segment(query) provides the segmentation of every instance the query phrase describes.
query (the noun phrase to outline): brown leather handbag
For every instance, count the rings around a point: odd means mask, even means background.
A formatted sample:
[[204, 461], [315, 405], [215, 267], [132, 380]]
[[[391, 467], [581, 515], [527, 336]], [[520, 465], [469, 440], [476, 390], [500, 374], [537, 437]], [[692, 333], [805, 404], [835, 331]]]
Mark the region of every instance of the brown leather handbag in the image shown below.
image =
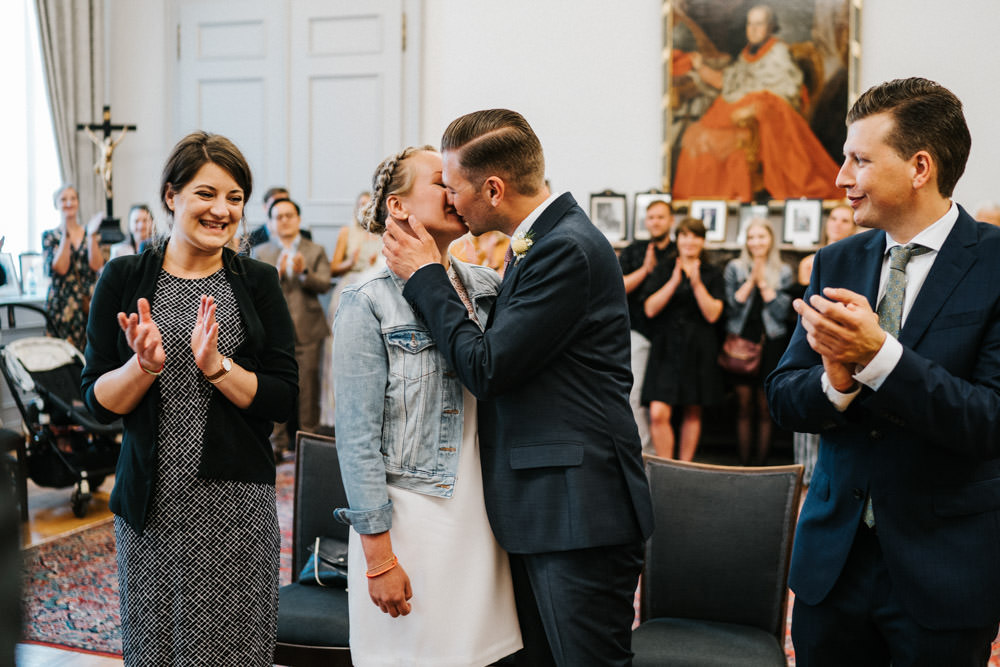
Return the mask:
[[738, 375], [752, 376], [757, 374], [760, 369], [763, 346], [762, 341], [758, 342], [751, 341], [736, 334], [728, 333], [718, 356], [718, 362], [721, 367], [728, 372]]

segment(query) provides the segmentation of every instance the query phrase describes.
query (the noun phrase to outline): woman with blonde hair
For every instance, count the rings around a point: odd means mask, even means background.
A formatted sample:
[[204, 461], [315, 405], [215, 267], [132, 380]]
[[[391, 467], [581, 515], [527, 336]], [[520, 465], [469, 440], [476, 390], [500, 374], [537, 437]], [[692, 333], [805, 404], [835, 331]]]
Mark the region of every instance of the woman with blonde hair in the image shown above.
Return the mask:
[[[519, 650], [522, 646], [508, 558], [495, 541], [486, 513], [479, 453], [476, 399], [461, 384], [433, 341], [430, 332], [402, 296], [403, 282], [385, 267], [344, 288], [334, 325], [333, 362], [335, 377], [337, 443], [349, 507], [336, 509], [336, 517], [351, 525], [348, 577], [351, 656], [355, 665], [489, 665]], [[381, 233], [390, 218], [406, 231], [416, 218], [434, 239], [453, 286], [472, 320], [484, 328], [501, 281], [495, 271], [448, 258], [447, 247], [468, 230], [448, 201], [442, 179], [442, 158], [431, 146], [407, 148], [381, 162], [373, 177], [373, 193], [361, 219], [368, 230]]]
[[[756, 217], [749, 222], [746, 232], [746, 241], [739, 257], [730, 261], [725, 270], [726, 301], [728, 309], [726, 332], [763, 345], [759, 370], [752, 375], [728, 374], [738, 396], [737, 437], [741, 464], [763, 465], [769, 452], [773, 428], [763, 385], [764, 378], [775, 368], [787, 344], [788, 316], [791, 306], [791, 298], [788, 292], [794, 281], [793, 270], [781, 261], [772, 225], [765, 219]], [[757, 443], [753, 447], [753, 424], [755, 415], [757, 423]]]
[[51, 335], [64, 338], [80, 350], [84, 351], [87, 321], [92, 293], [99, 273], [104, 265], [104, 256], [100, 244], [99, 228], [104, 217], [103, 213], [95, 214], [84, 227], [79, 220], [79, 201], [77, 189], [74, 185], [66, 183], [60, 186], [53, 195], [54, 204], [60, 214], [60, 226], [42, 233], [43, 262], [46, 274], [52, 278], [46, 298], [46, 309], [56, 329], [47, 331]]

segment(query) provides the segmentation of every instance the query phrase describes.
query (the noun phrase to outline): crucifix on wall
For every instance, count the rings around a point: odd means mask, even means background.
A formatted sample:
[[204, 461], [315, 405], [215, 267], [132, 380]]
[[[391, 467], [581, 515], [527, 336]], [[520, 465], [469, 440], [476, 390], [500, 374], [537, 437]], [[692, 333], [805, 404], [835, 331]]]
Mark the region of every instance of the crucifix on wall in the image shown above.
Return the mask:
[[[113, 243], [123, 240], [119, 222], [113, 215], [112, 157], [114, 150], [128, 131], [134, 131], [138, 128], [134, 125], [115, 125], [111, 123], [110, 105], [103, 105], [103, 118], [101, 123], [77, 124], [77, 131], [85, 131], [90, 139], [98, 149], [99, 153], [98, 159], [94, 166], [94, 172], [101, 177], [104, 188], [106, 203], [106, 209], [105, 218], [100, 227], [101, 243]], [[120, 132], [116, 138], [111, 137], [114, 131]]]

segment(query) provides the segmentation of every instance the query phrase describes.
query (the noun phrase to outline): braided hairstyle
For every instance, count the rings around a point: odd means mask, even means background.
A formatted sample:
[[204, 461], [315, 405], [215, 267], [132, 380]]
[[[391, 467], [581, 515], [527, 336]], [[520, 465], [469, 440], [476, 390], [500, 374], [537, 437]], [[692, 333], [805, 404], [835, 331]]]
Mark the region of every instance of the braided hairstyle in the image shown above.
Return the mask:
[[361, 212], [360, 223], [368, 232], [382, 234], [385, 230], [385, 222], [388, 217], [386, 199], [391, 195], [406, 195], [413, 186], [414, 174], [406, 163], [409, 157], [419, 152], [437, 152], [435, 147], [429, 145], [408, 147], [382, 161], [376, 169], [372, 179], [372, 190], [371, 199]]

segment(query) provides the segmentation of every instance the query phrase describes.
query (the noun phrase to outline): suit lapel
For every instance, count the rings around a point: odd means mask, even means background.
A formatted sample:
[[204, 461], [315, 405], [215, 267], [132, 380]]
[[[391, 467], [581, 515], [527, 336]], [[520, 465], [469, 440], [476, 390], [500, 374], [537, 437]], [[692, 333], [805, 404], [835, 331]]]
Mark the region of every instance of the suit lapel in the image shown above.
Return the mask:
[[907, 347], [914, 348], [940, 310], [948, 300], [961, 280], [976, 261], [976, 253], [970, 247], [976, 243], [978, 236], [975, 222], [961, 209], [959, 217], [937, 256], [900, 332], [899, 341]]
[[[570, 193], [566, 192], [554, 200], [535, 221], [531, 228], [532, 248], [519, 260], [512, 260], [505, 273], [499, 289], [497, 302], [501, 301], [500, 296], [511, 290], [516, 283], [515, 275], [523, 262], [527, 261], [532, 250], [576, 202], [574, 198]], [[487, 328], [493, 320], [493, 314], [491, 310]]]
[[884, 231], [879, 231], [871, 234], [865, 245], [865, 251], [855, 274], [861, 283], [857, 286], [856, 291], [866, 296], [872, 309], [876, 311], [877, 305], [880, 277], [886, 243]]

